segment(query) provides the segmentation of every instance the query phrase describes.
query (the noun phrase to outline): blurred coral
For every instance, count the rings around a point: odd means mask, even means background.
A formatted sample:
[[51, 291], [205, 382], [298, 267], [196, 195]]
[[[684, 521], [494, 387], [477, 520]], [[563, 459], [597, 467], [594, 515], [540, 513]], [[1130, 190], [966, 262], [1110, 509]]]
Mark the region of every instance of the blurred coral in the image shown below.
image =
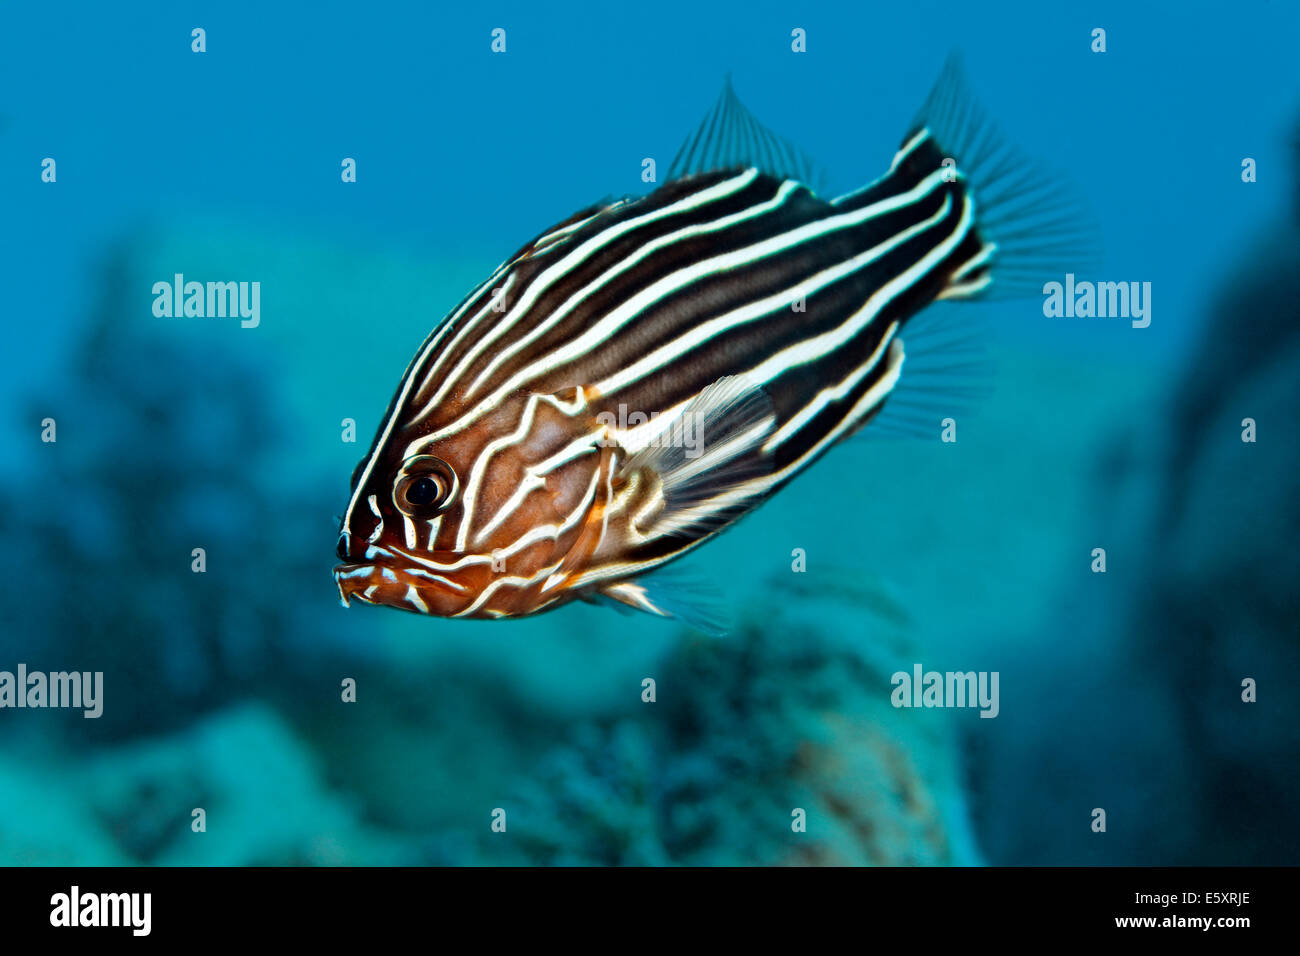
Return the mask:
[[[945, 731], [948, 715], [896, 709], [889, 705], [890, 676], [870, 666], [854, 651], [825, 638], [813, 624], [784, 619], [775, 607], [740, 633], [723, 640], [686, 639], [668, 655], [657, 678], [657, 702], [638, 704], [636, 715], [583, 723], [523, 786], [510, 828], [525, 860], [544, 864], [707, 865], [784, 864], [881, 865], [978, 863], [967, 828], [957, 758]], [[794, 809], [806, 811], [807, 832], [792, 831]]]

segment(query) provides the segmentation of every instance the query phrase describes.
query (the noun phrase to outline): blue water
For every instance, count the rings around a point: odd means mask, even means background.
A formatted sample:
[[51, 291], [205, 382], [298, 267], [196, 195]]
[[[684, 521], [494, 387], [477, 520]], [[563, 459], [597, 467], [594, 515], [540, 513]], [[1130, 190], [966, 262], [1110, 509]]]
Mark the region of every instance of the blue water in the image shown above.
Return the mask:
[[[1295, 258], [1296, 6], [1277, 2], [1044, 8], [1042, 4], [657, 4], [645, 7], [497, 5], [486, 11], [414, 3], [383, 11], [330, 2], [303, 11], [153, 2], [122, 9], [73, 4], [57, 19], [35, 6], [0, 13], [0, 234], [8, 355], [4, 375], [5, 613], [0, 668], [103, 669], [108, 690], [105, 716], [0, 710], [0, 863], [509, 862], [1297, 863], [1300, 845], [1285, 805], [1296, 748], [1291, 474], [1294, 298], [1284, 284]], [[531, 235], [604, 196], [643, 193], [642, 159], [665, 170], [730, 73], [745, 105], [819, 161], [835, 194], [882, 172], [950, 50], [962, 50], [974, 90], [1006, 134], [1088, 200], [1105, 247], [1094, 278], [1152, 283], [1152, 324], [1044, 317], [1039, 299], [950, 308], [984, 324], [997, 366], [994, 395], [960, 422], [958, 442], [854, 439], [697, 558], [749, 629], [705, 645], [671, 625], [584, 606], [531, 620], [487, 625], [424, 620], [374, 608], [339, 609], [328, 572], [349, 476], [416, 345], [458, 298]], [[890, 673], [912, 666], [1002, 673], [1000, 716], [890, 708]], [[174, 275], [262, 282], [262, 323], [154, 317], [151, 286]], [[226, 802], [240, 830], [204, 844], [187, 840], [196, 779]], [[933, 810], [941, 840], [889, 800], [899, 764], [881, 751], [896, 747]], [[895, 837], [866, 847], [826, 810], [832, 790]], [[760, 780], [811, 739], [825, 757], [778, 794]], [[759, 850], [727, 808], [769, 806], [784, 834]], [[703, 742], [669, 734], [654, 708], [716, 728]], [[656, 808], [698, 809], [700, 832], [656, 826]], [[509, 844], [490, 842], [489, 812], [520, 807]], [[643, 677], [679, 675], [653, 706], [640, 699]], [[311, 811], [268, 825], [263, 811], [290, 797]], [[1217, 350], [1219, 339], [1256, 344], [1235, 366]], [[782, 821], [800, 804], [811, 814], [804, 842]], [[245, 757], [266, 750], [283, 756], [270, 778]], [[1239, 701], [1245, 677], [1272, 687], [1255, 705]], [[341, 679], [361, 675], [357, 704], [339, 700]], [[1257, 445], [1238, 439], [1245, 416], [1261, 421]], [[190, 573], [191, 548], [206, 547], [210, 571]], [[58, 443], [38, 440], [45, 416], [58, 419]], [[342, 158], [357, 159], [358, 182], [340, 182]], [[191, 28], [206, 29], [207, 53], [190, 52]], [[1089, 829], [1095, 807], [1111, 813], [1107, 833]], [[1108, 549], [1106, 575], [1091, 572], [1094, 547]], [[357, 420], [358, 444], [339, 440], [346, 417]], [[797, 547], [810, 563], [797, 583], [790, 562]], [[57, 160], [57, 183], [40, 181], [43, 158]], [[506, 29], [506, 53], [490, 52], [495, 27]], [[791, 52], [793, 29], [806, 30], [807, 53]], [[1257, 161], [1258, 182], [1241, 181], [1244, 158]], [[1095, 27], [1107, 32], [1106, 53], [1090, 51]]]

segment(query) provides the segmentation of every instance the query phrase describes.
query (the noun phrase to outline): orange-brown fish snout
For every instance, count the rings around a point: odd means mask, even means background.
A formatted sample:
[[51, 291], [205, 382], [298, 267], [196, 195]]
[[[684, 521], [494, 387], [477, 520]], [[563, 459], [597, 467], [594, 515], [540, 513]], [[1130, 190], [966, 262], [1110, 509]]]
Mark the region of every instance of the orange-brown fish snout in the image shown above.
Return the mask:
[[417, 568], [403, 569], [376, 564], [343, 564], [333, 570], [342, 605], [348, 607], [354, 598], [366, 603], [387, 606], [423, 614], [450, 616], [457, 614], [472, 600], [471, 588], [448, 577]]

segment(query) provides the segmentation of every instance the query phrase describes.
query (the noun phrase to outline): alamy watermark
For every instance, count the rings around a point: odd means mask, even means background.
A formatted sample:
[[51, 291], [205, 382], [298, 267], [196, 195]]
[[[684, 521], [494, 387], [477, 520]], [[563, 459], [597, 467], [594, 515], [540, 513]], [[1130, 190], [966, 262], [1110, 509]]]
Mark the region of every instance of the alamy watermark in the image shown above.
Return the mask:
[[103, 705], [103, 672], [54, 672], [28, 671], [26, 664], [18, 663], [16, 672], [0, 671], [0, 708], [67, 708], [84, 709], [83, 717], [93, 719], [101, 716]]
[[1064, 283], [1049, 281], [1043, 285], [1043, 313], [1046, 318], [1067, 317], [1129, 318], [1133, 328], [1147, 328], [1151, 321], [1151, 281], [1109, 282], [1076, 281], [1074, 273], [1067, 273]]
[[[656, 433], [650, 440], [639, 447], [683, 447], [685, 458], [697, 459], [703, 452], [703, 414], [686, 411]], [[611, 446], [621, 444], [617, 433], [649, 425], [660, 417], [660, 412], [629, 411], [626, 404], [620, 403], [616, 412], [603, 411], [596, 414], [595, 419], [608, 430], [598, 444]]]
[[152, 287], [154, 316], [162, 318], [169, 317], [239, 317], [243, 328], [256, 328], [260, 322], [260, 281], [220, 282], [185, 281], [183, 274], [175, 274], [173, 280], [155, 282]]
[[57, 893], [51, 896], [50, 924], [54, 927], [119, 927], [130, 928], [134, 936], [148, 936], [151, 931], [151, 892], [105, 893], [82, 892], [79, 886], [71, 885], [69, 893]]
[[999, 694], [999, 672], [950, 672], [924, 671], [921, 663], [915, 663], [911, 673], [899, 671], [892, 674], [891, 681], [895, 688], [891, 694], [891, 703], [895, 708], [912, 707], [979, 707], [981, 718], [995, 718], [1000, 711]]

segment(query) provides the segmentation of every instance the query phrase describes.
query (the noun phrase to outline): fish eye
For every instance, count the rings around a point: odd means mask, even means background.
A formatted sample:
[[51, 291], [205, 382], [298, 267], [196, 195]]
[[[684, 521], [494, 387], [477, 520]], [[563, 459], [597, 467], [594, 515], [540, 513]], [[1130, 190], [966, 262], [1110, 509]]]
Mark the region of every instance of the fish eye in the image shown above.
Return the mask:
[[426, 506], [435, 502], [443, 493], [442, 485], [435, 479], [425, 476], [411, 480], [407, 485], [405, 491], [405, 498], [408, 503], [417, 506]]
[[456, 474], [446, 462], [433, 456], [423, 455], [413, 457], [404, 463], [395, 483], [393, 493], [394, 504], [403, 513], [411, 517], [426, 518], [438, 514], [451, 504], [458, 486]]

